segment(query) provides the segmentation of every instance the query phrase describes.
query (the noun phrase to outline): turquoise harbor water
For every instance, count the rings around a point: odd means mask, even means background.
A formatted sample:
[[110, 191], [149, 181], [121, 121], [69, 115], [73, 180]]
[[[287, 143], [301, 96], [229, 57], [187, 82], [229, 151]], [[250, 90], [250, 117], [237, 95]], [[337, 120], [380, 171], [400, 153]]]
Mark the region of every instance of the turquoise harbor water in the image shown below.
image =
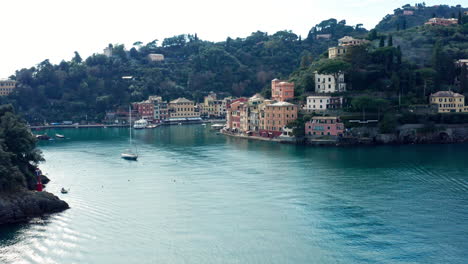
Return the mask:
[[[47, 161], [40, 167], [53, 179], [47, 188], [71, 204], [70, 210], [24, 224], [0, 227], [0, 263], [290, 263], [468, 263], [468, 145], [438, 145], [335, 148], [309, 148], [236, 139], [217, 135], [201, 125], [164, 127], [134, 132], [141, 159], [137, 162], [124, 161], [118, 156], [127, 146], [127, 129], [79, 129], [59, 130], [69, 139], [40, 143]], [[59, 194], [62, 186], [71, 188], [69, 195]]]

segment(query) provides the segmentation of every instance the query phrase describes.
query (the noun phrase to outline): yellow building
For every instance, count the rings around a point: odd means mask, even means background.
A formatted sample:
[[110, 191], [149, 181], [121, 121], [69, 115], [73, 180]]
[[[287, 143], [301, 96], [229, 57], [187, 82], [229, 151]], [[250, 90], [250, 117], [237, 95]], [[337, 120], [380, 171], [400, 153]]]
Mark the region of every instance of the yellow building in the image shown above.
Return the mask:
[[194, 101], [189, 100], [185, 98], [179, 98], [177, 99], [169, 102], [169, 118], [189, 118], [200, 117], [200, 113], [199, 113], [198, 109], [196, 109]]
[[217, 100], [217, 97], [215, 93], [210, 93], [208, 96], [204, 97], [204, 101], [203, 103], [199, 105], [200, 109], [200, 112], [203, 117], [211, 118], [212, 117], [221, 117], [223, 116], [222, 111], [222, 100]]
[[336, 47], [332, 47], [328, 49], [328, 58], [331, 59], [338, 57], [343, 56], [346, 54], [348, 48], [346, 47], [348, 46], [338, 46]]
[[12, 80], [0, 80], [0, 96], [6, 96], [13, 92], [16, 86], [16, 81]]
[[465, 98], [463, 95], [449, 91], [440, 91], [430, 95], [430, 104], [437, 105], [437, 113], [447, 113], [464, 112], [468, 112], [468, 106], [465, 106]]

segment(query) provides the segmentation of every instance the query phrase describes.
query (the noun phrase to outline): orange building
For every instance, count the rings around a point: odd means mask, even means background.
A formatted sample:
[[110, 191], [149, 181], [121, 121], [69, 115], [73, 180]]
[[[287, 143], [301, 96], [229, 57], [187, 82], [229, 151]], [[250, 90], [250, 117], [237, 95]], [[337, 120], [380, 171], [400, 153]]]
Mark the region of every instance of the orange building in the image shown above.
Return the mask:
[[267, 137], [275, 137], [281, 135], [283, 128], [291, 122], [297, 119], [298, 108], [296, 105], [286, 102], [278, 102], [266, 105], [263, 110], [260, 117], [260, 135]]
[[294, 83], [280, 80], [276, 79], [273, 79], [271, 85], [271, 94], [272, 100], [276, 100], [281, 102], [294, 97]]

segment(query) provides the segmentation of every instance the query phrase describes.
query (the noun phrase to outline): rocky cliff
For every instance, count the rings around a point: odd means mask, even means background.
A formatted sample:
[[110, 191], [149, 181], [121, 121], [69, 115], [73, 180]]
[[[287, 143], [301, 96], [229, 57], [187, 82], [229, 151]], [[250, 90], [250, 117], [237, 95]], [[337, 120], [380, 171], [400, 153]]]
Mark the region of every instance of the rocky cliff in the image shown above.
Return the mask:
[[25, 191], [6, 193], [0, 193], [0, 224], [6, 224], [26, 221], [32, 218], [63, 211], [69, 208], [69, 206], [66, 202], [61, 200], [56, 196], [47, 192]]

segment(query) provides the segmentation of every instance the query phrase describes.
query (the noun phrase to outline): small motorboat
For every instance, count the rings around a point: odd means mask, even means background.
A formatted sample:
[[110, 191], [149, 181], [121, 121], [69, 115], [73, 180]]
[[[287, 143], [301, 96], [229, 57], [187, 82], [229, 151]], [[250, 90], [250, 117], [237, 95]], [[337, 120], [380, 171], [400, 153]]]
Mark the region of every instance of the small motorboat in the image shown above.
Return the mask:
[[36, 135], [36, 138], [39, 140], [48, 140], [52, 139], [46, 134], [43, 134], [41, 135]]
[[206, 123], [202, 123], [202, 126], [206, 126]]
[[63, 194], [67, 194], [69, 190], [66, 189], [62, 187], [61, 192]]
[[66, 137], [65, 136], [61, 134], [55, 134], [55, 137], [58, 138], [62, 139]]

